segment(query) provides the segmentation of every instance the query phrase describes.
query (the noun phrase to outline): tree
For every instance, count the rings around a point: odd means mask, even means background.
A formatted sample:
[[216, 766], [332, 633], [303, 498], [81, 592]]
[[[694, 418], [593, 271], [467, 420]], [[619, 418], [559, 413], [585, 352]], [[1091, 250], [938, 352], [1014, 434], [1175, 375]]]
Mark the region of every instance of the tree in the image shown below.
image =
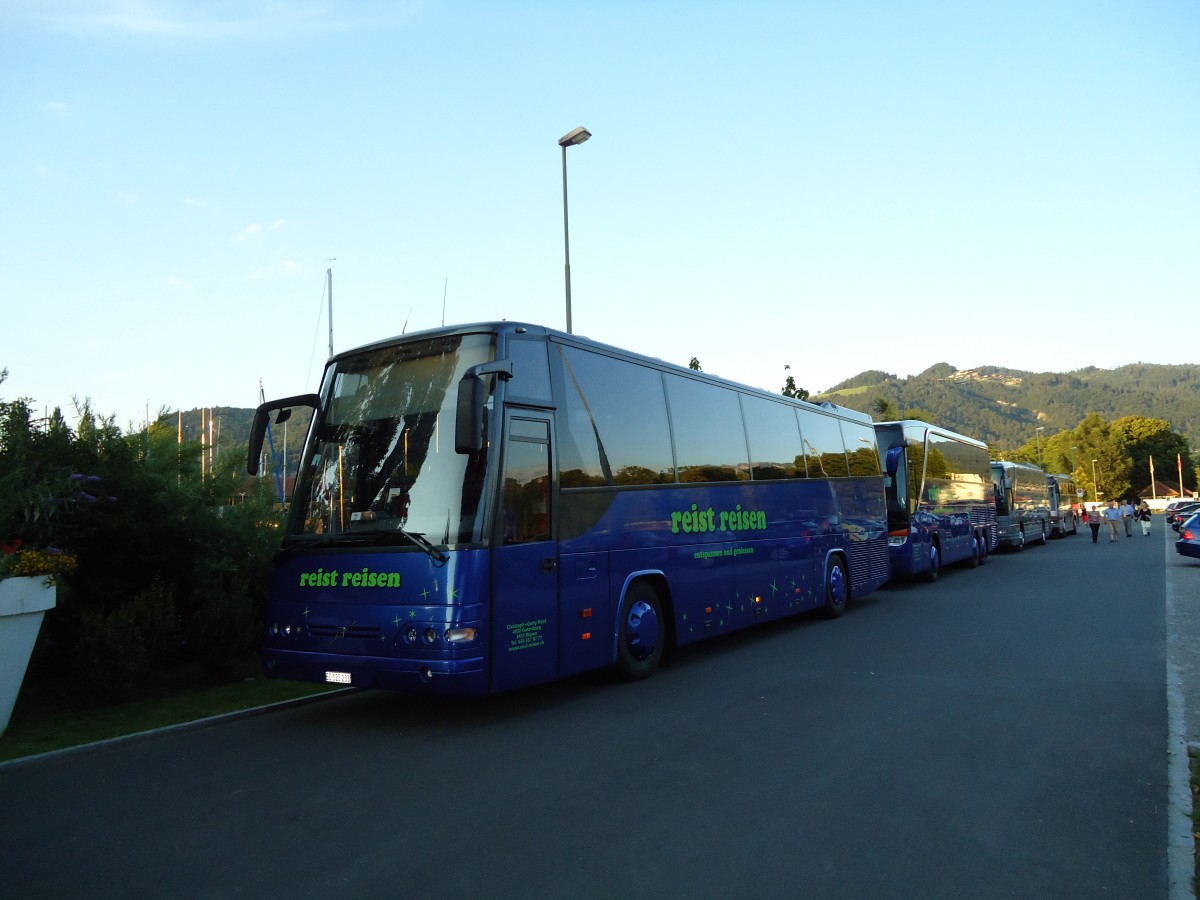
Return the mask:
[[894, 405], [890, 399], [883, 397], [877, 397], [874, 401], [875, 421], [893, 421], [898, 420], [899, 416]]
[[1097, 413], [1091, 413], [1082, 420], [1074, 430], [1075, 444], [1080, 453], [1075, 474], [1078, 483], [1091, 488], [1095, 497], [1102, 499], [1119, 499], [1131, 493], [1130, 475], [1132, 464], [1127, 451], [1124, 435], [1120, 429], [1115, 429]]
[[689, 361], [688, 368], [695, 371], [703, 371], [700, 363], [697, 357], [693, 356]]
[[1185, 462], [1183, 474], [1183, 489], [1195, 489], [1195, 470], [1191, 464], [1187, 442], [1181, 435], [1173, 433], [1170, 423], [1163, 420], [1136, 416], [1128, 416], [1114, 420], [1111, 424], [1113, 429], [1123, 436], [1131, 463], [1130, 481], [1133, 493], [1140, 493], [1148, 488], [1152, 480], [1150, 468], [1151, 461], [1155, 459], [1157, 471], [1166, 476], [1160, 479], [1171, 485], [1179, 479], [1176, 461]]
[[[808, 400], [810, 395], [806, 389], [800, 388], [795, 384], [794, 377], [789, 374], [781, 391], [782, 395], [801, 400]], [[790, 365], [784, 365], [785, 372], [790, 371]]]

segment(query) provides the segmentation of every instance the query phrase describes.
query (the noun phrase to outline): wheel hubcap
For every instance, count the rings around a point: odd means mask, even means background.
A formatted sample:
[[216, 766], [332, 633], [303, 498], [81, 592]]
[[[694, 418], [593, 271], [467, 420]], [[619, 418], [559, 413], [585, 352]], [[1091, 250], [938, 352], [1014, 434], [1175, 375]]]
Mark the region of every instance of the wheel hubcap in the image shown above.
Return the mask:
[[844, 574], [840, 566], [835, 566], [830, 570], [829, 585], [830, 602], [835, 606], [841, 606], [845, 604], [846, 600], [846, 588]]
[[652, 605], [644, 601], [636, 601], [631, 607], [626, 622], [626, 641], [632, 655], [639, 661], [644, 660], [653, 654], [658, 643], [661, 628], [657, 612]]

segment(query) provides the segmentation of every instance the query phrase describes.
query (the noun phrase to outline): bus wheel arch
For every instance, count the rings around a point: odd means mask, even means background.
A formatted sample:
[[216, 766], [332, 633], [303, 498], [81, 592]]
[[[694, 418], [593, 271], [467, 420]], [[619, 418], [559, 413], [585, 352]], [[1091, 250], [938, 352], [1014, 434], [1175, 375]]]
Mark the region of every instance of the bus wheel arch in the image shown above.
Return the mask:
[[848, 568], [845, 558], [839, 553], [830, 553], [826, 561], [824, 585], [824, 599], [823, 613], [828, 618], [838, 618], [844, 614], [850, 595], [850, 582]]
[[669, 658], [669, 650], [673, 643], [673, 619], [667, 586], [661, 575], [647, 575], [633, 578], [627, 583], [621, 599], [616, 627], [614, 669], [620, 679], [626, 681], [642, 680], [653, 674]]

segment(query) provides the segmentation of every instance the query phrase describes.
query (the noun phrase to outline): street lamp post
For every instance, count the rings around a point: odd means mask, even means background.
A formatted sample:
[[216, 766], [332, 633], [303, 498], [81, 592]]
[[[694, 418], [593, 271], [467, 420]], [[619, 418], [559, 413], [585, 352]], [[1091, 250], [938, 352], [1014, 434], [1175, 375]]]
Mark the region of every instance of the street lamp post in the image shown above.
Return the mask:
[[569, 250], [568, 202], [567, 179], [567, 157], [566, 152], [568, 147], [581, 144], [589, 139], [593, 135], [581, 125], [560, 138], [558, 142], [562, 149], [563, 195], [564, 219], [565, 280], [566, 320], [566, 331], [572, 334], [571, 278], [570, 273]]
[[1040, 439], [1041, 432], [1044, 432], [1044, 426], [1039, 426], [1035, 428], [1035, 433], [1037, 440], [1037, 444], [1038, 460], [1039, 466], [1043, 466]]
[[1098, 484], [1096, 472], [1096, 464], [1099, 460], [1093, 459], [1091, 460], [1093, 479], [1093, 484], [1094, 500], [1098, 502]]

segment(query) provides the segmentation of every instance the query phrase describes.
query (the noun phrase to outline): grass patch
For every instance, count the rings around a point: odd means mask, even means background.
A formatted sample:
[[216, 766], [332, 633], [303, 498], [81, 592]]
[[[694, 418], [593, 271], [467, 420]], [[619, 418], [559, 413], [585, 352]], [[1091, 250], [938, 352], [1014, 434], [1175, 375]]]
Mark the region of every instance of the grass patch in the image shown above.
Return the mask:
[[[1200, 751], [1189, 748], [1190, 785], [1192, 801], [1193, 838], [1195, 847], [1193, 851], [1193, 859], [1195, 864], [1197, 852], [1200, 848]], [[1193, 892], [1196, 896], [1200, 896], [1200, 873], [1193, 877]]]
[[335, 687], [254, 677], [243, 680], [215, 686], [163, 688], [133, 700], [101, 706], [81, 706], [60, 686], [22, 691], [8, 728], [0, 740], [0, 761], [8, 760], [137, 733], [327, 692]]

